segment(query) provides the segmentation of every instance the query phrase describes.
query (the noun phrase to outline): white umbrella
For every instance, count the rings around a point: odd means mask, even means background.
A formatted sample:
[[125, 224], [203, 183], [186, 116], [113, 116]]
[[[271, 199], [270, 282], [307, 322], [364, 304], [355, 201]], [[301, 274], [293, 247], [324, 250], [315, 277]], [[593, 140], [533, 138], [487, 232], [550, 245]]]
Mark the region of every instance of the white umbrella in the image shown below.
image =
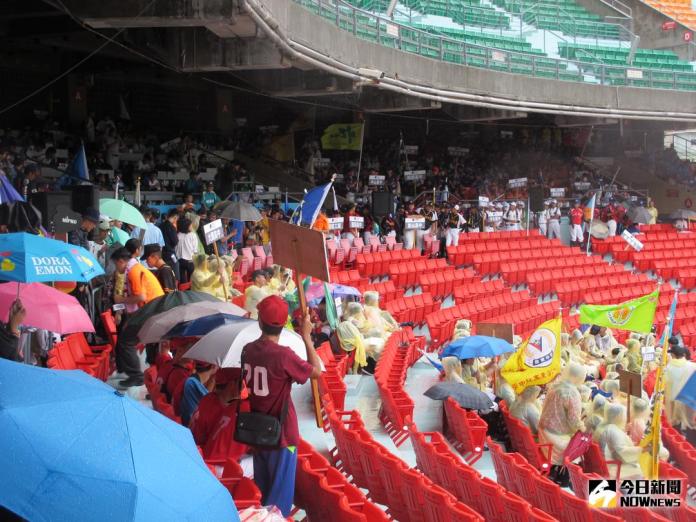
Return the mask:
[[[203, 337], [187, 351], [185, 358], [212, 363], [220, 367], [241, 367], [240, 359], [242, 350], [247, 344], [258, 339], [262, 334], [257, 320], [249, 320], [222, 326], [212, 331]], [[283, 328], [278, 344], [289, 348], [301, 358], [306, 361], [306, 348], [302, 337], [296, 333]]]
[[223, 209], [220, 214], [220, 218], [225, 218], [234, 219], [239, 221], [252, 222], [256, 222], [261, 221], [262, 217], [258, 209], [249, 203], [241, 202], [234, 202]]
[[146, 320], [138, 332], [138, 338], [140, 342], [145, 344], [158, 342], [173, 328], [178, 324], [214, 314], [227, 314], [235, 316], [244, 317], [248, 315], [247, 311], [235, 304], [223, 302], [205, 301], [194, 303], [190, 303], [177, 306], [159, 314], [154, 315]]

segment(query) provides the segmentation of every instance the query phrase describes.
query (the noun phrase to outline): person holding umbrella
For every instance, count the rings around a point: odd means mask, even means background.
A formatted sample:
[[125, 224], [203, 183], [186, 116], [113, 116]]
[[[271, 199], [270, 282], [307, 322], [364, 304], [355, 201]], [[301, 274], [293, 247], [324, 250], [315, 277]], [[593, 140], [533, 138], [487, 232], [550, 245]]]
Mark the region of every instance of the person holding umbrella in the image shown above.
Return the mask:
[[21, 301], [17, 298], [10, 307], [9, 318], [7, 323], [0, 326], [0, 358], [16, 361], [21, 361], [18, 348], [18, 341], [20, 337], [20, 332], [19, 328], [26, 316], [27, 312]]
[[269, 296], [258, 304], [258, 319], [262, 334], [260, 338], [246, 345], [242, 350], [241, 359], [244, 379], [249, 391], [250, 411], [273, 415], [281, 420], [282, 430], [278, 447], [271, 449], [257, 449], [254, 453], [254, 479], [262, 494], [261, 505], [276, 505], [287, 518], [292, 510], [297, 459], [297, 448], [300, 438], [296, 412], [291, 397], [292, 383], [303, 384], [310, 378], [318, 378], [321, 373], [321, 363], [311, 339], [312, 324], [307, 313], [303, 319], [300, 331], [306, 348], [307, 361], [303, 360], [290, 349], [277, 343], [287, 321], [289, 308], [287, 302], [279, 296]]

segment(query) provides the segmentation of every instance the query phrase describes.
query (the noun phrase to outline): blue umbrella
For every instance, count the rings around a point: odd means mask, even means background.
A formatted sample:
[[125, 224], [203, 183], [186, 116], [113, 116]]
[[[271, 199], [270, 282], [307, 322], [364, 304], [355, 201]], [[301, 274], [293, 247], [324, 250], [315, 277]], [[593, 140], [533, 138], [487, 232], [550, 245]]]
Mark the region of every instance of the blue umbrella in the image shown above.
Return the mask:
[[17, 233], [0, 234], [0, 281], [15, 281], [28, 283], [35, 282], [51, 282], [60, 281], [87, 282], [97, 276], [104, 274], [104, 271], [93, 255], [83, 248], [63, 242], [22, 232]]
[[54, 371], [0, 359], [0, 504], [25, 519], [35, 521], [62, 520], [99, 521], [206, 521], [215, 520], [240, 521], [229, 493], [208, 469], [198, 452], [190, 431], [80, 371]]
[[167, 338], [203, 336], [219, 327], [229, 324], [241, 321], [249, 322], [248, 318], [221, 313], [217, 313], [177, 324], [163, 337]]
[[693, 373], [681, 389], [676, 399], [692, 409], [696, 409], [696, 373]]
[[493, 337], [476, 335], [478, 336], [462, 337], [453, 341], [446, 346], [440, 357], [454, 356], [460, 359], [466, 359], [480, 357], [494, 357], [509, 352], [514, 351], [514, 347], [505, 340]]

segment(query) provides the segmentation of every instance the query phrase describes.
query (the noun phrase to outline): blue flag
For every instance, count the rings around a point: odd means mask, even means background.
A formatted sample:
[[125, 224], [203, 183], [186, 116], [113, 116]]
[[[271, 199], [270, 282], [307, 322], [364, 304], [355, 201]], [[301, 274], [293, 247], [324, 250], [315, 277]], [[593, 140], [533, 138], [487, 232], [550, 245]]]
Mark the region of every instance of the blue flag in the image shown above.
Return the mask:
[[89, 174], [86, 157], [84, 145], [85, 144], [81, 143], [79, 150], [67, 168], [66, 173], [74, 178], [78, 178], [89, 181]]
[[684, 385], [677, 396], [676, 399], [692, 409], [696, 409], [696, 373], [693, 373]]
[[673, 300], [669, 310], [668, 317], [669, 321], [664, 330], [657, 346], [663, 346], [667, 338], [669, 338], [672, 334], [676, 311], [678, 296], [677, 292], [675, 292]]
[[316, 187], [306, 192], [303, 200], [291, 218], [291, 223], [298, 225], [306, 225], [311, 227], [317, 219], [325, 200], [332, 187], [332, 182]]
[[12, 203], [17, 201], [24, 202], [25, 200], [23, 196], [15, 189], [4, 174], [0, 174], [0, 203]]

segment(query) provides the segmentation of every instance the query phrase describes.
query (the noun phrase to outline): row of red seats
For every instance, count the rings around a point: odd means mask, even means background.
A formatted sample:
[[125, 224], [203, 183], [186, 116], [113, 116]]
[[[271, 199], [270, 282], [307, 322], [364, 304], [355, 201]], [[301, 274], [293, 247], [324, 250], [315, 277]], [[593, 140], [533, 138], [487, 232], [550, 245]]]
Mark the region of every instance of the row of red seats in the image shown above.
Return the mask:
[[357, 270], [347, 270], [331, 268], [329, 272], [331, 282], [343, 285], [350, 286], [357, 288], [366, 286], [369, 282], [369, 278], [363, 278]]
[[553, 518], [562, 522], [618, 522], [623, 519], [604, 509], [594, 509], [584, 500], [563, 489], [540, 473], [519, 453], [505, 453], [500, 446], [489, 438], [487, 442], [491, 455], [498, 480], [502, 487], [518, 495], [527, 501], [533, 506]]
[[440, 308], [440, 302], [434, 300], [431, 294], [427, 293], [422, 293], [393, 300], [385, 305], [386, 310], [391, 313], [395, 320], [399, 323], [411, 322], [415, 325], [422, 325], [425, 321], [425, 316]]
[[531, 506], [528, 502], [490, 479], [482, 476], [473, 468], [454, 455], [440, 432], [421, 433], [416, 430], [414, 423], [409, 423], [409, 431], [419, 469], [437, 485], [450, 492], [461, 502], [476, 510], [488, 521], [500, 522], [513, 520], [517, 522], [552, 522], [556, 519]]
[[396, 288], [393, 281], [387, 280], [388, 281], [367, 284], [358, 289], [363, 293], [366, 291], [374, 291], [378, 292], [380, 299], [380, 305], [383, 307], [387, 303], [404, 295], [404, 290]]
[[460, 245], [447, 247], [447, 255], [453, 265], [473, 264], [474, 255], [484, 253], [489, 253], [516, 250], [528, 250], [538, 248], [543, 248], [550, 245], [555, 246], [559, 246], [561, 241], [555, 240], [550, 241], [543, 237], [538, 236], [529, 238], [523, 237], [503, 239], [495, 238], [481, 238], [477, 240], [467, 241], [460, 241]]
[[528, 292], [510, 292], [508, 288], [507, 291], [496, 295], [480, 297], [449, 308], [442, 309], [429, 314], [426, 319], [431, 339], [429, 350], [432, 351], [451, 339], [456, 322], [461, 319], [469, 319], [474, 323], [482, 321], [527, 305], [536, 304], [536, 299], [530, 298]]
[[[512, 250], [481, 254], [475, 254], [473, 257], [473, 264], [475, 269], [481, 274], [493, 274], [500, 273], [501, 269], [501, 264], [508, 263], [511, 258], [515, 258], [529, 262], [535, 261], [537, 266], [541, 266], [553, 259], [553, 260], [563, 258], [574, 255], [581, 255], [580, 251], [562, 245], [556, 246], [552, 246], [550, 240], [536, 248], [525, 250]], [[549, 268], [548, 264], [544, 267]]]
[[[535, 330], [540, 324], [557, 316], [561, 307], [561, 303], [556, 300], [552, 300], [541, 304], [537, 304], [533, 301], [530, 305], [521, 307], [511, 312], [507, 312], [497, 316], [487, 319], [487, 322], [501, 324], [512, 324], [514, 327], [514, 332], [521, 337], [525, 338]], [[564, 313], [568, 314], [569, 310], [566, 308]]]
[[434, 298], [441, 300], [454, 293], [455, 288], [468, 285], [481, 280], [471, 269], [460, 269], [458, 270], [444, 270], [436, 272], [432, 272], [419, 275], [418, 282], [423, 292], [431, 293]]
[[113, 347], [109, 344], [90, 346], [83, 333], [75, 333], [68, 336], [63, 340], [54, 344], [52, 349], [48, 353], [47, 367], [58, 370], [82, 370], [86, 373], [103, 381], [107, 380], [112, 371], [111, 355]]
[[460, 304], [475, 298], [482, 296], [491, 296], [506, 293], [510, 291], [502, 279], [498, 279], [483, 281], [478, 278], [470, 282], [467, 282], [454, 288], [453, 295], [455, 303]]
[[633, 299], [651, 293], [655, 288], [655, 282], [645, 282], [641, 283], [622, 283], [623, 286], [613, 287], [609, 289], [598, 290], [594, 289], [584, 294], [581, 300], [589, 304], [611, 304], [618, 303]]
[[[331, 264], [338, 265], [344, 267], [352, 266], [356, 259], [357, 255], [361, 253], [380, 252], [397, 248], [395, 241], [389, 244], [381, 244], [378, 236], [371, 236], [369, 244], [365, 245], [363, 239], [359, 237], [354, 238], [352, 242], [347, 239], [342, 239], [338, 240], [332, 239], [327, 240], [326, 244], [328, 259]], [[399, 249], [403, 246], [399, 244]]]
[[[574, 249], [561, 255], [549, 253], [543, 249], [544, 256], [530, 259], [523, 256], [516, 260], [510, 260], [512, 252], [508, 257], [506, 262], [500, 264], [499, 274], [505, 279], [507, 283], [513, 285], [526, 283], [531, 274], [559, 269], [565, 269], [566, 273], [578, 275], [584, 273], [586, 268], [592, 266], [609, 266], [598, 258], [590, 258]], [[618, 267], [613, 270], [620, 269]]]
[[423, 274], [447, 271], [455, 271], [454, 267], [447, 264], [447, 260], [443, 258], [432, 259], [421, 258], [413, 260], [406, 260], [388, 265], [388, 273], [390, 280], [394, 281], [395, 287], [405, 288], [409, 288], [417, 286], [419, 282], [419, 277]]
[[[343, 410], [347, 389], [343, 378], [347, 372], [347, 365], [350, 358], [345, 355], [337, 360], [331, 349], [331, 344], [327, 341], [320, 346], [316, 351], [323, 363], [324, 369], [318, 380], [319, 389], [321, 394], [328, 394], [337, 408]], [[324, 422], [325, 431], [329, 430], [326, 422]]]
[[455, 498], [452, 494], [436, 485], [419, 471], [410, 468], [402, 461], [373, 439], [366, 429], [358, 412], [336, 412], [330, 404], [330, 398], [326, 397], [324, 407], [328, 409], [328, 416], [337, 447], [330, 452], [337, 467], [352, 478], [353, 483], [368, 490], [370, 500], [389, 507], [388, 512], [393, 518], [402, 522], [449, 522], [484, 521], [483, 517]]
[[407, 328], [392, 334], [385, 344], [384, 349], [376, 366], [374, 376], [382, 401], [379, 416], [380, 420], [397, 447], [402, 444], [407, 437], [405, 430], [405, 417], [413, 417], [414, 403], [410, 396], [404, 391], [403, 387], [408, 369], [420, 358], [420, 351], [425, 347], [425, 337], [414, 337], [411, 328]]
[[626, 295], [634, 295], [634, 291], [642, 292], [643, 295], [654, 291], [656, 286], [656, 282], [650, 280], [645, 276], [638, 276], [628, 273], [616, 274], [600, 278], [584, 278], [571, 281], [555, 283], [553, 288], [558, 298], [564, 305], [569, 306], [582, 302], [587, 302], [585, 296], [591, 292], [609, 289], [618, 292], [617, 296], [623, 295], [623, 288], [632, 289], [626, 291]]
[[464, 456], [464, 460], [471, 466], [482, 457], [488, 425], [475, 411], [467, 410], [461, 407], [452, 397], [448, 397], [444, 402], [443, 407], [443, 432], [449, 439], [457, 450]]
[[482, 240], [488, 240], [501, 241], [523, 239], [532, 239], [540, 237], [543, 237], [537, 229], [533, 229], [528, 231], [524, 230], [510, 231], [482, 232], [464, 232], [460, 234], [460, 243], [475, 242]]
[[356, 255], [355, 267], [363, 277], [367, 278], [386, 275], [389, 271], [389, 267], [393, 264], [397, 264], [406, 261], [411, 261], [419, 259], [425, 259], [418, 250], [397, 250], [395, 251], [389, 251], [361, 254]]
[[677, 429], [671, 426], [665, 421], [663, 421], [662, 432], [663, 443], [670, 453], [670, 458], [675, 462], [676, 466], [686, 474], [686, 478], [689, 488], [696, 488], [696, 450]]
[[528, 269], [524, 278], [530, 290], [537, 295], [543, 295], [551, 293], [554, 282], [565, 282], [573, 280], [579, 277], [602, 277], [625, 270], [617, 265], [609, 265], [601, 261], [599, 258], [593, 257], [588, 259], [585, 257], [586, 263], [580, 259], [581, 265], [565, 268], [547, 269], [540, 271], [533, 271]]
[[330, 520], [340, 522], [388, 522], [389, 518], [384, 511], [368, 500], [365, 495], [308, 443], [302, 439], [298, 448], [298, 455], [296, 475], [294, 503], [296, 507], [304, 510], [309, 520]]
[[524, 457], [528, 463], [541, 473], [546, 474], [550, 473], [551, 462], [552, 444], [541, 444], [536, 441], [529, 427], [521, 421], [510, 414], [506, 404], [502, 402], [498, 404], [503, 415], [513, 449]]

